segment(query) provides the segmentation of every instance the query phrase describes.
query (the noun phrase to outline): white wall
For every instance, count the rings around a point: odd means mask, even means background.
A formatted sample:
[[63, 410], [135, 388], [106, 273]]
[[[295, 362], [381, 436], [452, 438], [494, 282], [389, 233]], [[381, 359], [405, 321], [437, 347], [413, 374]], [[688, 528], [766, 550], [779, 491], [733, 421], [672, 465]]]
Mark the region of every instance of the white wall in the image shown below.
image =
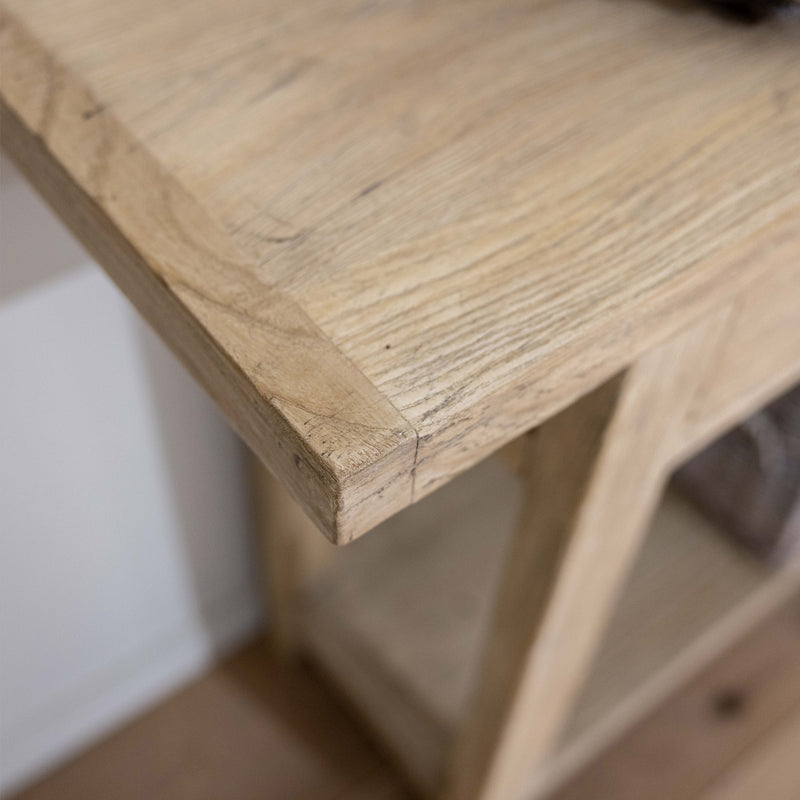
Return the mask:
[[42, 773], [195, 674], [217, 653], [252, 633], [259, 622], [260, 608], [252, 559], [243, 448], [192, 379], [137, 318], [129, 304], [58, 223], [8, 161], [0, 162], [0, 788], [8, 792]]

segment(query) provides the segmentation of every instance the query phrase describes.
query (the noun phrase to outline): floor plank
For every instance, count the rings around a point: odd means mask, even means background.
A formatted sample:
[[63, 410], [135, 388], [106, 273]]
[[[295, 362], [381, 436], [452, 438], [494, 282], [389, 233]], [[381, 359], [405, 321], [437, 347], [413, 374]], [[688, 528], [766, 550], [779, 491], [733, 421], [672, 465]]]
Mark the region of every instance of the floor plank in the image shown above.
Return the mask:
[[364, 733], [308, 667], [293, 671], [268, 657], [260, 643], [254, 643], [174, 696], [29, 789], [18, 794], [13, 800], [213, 800], [336, 800], [340, 798], [373, 798], [377, 800], [406, 800], [402, 790]]
[[755, 798], [762, 800], [796, 800], [800, 795], [800, 765], [797, 758], [800, 753], [800, 708], [796, 708], [787, 721], [779, 725], [777, 730], [756, 745], [737, 764], [710, 787], [709, 791], [703, 793], [700, 800], [751, 800]]
[[[768, 800], [773, 780], [781, 780], [777, 771], [773, 777], [764, 765], [776, 759], [798, 733], [790, 726], [783, 736], [774, 732], [792, 712], [800, 715], [800, 603], [796, 600], [748, 637], [634, 729], [581, 774], [553, 796], [552, 800], [595, 800], [602, 797], [623, 800], [729, 800], [722, 787], [717, 794], [705, 795], [706, 789], [717, 781], [724, 787], [729, 780], [738, 785], [737, 793], [730, 793], [731, 800]], [[787, 766], [796, 785], [800, 772], [797, 749], [794, 762]], [[775, 736], [773, 748], [760, 755], [758, 748], [770, 741]], [[740, 785], [747, 778], [753, 791], [747, 793]], [[790, 795], [774, 794], [776, 799]]]

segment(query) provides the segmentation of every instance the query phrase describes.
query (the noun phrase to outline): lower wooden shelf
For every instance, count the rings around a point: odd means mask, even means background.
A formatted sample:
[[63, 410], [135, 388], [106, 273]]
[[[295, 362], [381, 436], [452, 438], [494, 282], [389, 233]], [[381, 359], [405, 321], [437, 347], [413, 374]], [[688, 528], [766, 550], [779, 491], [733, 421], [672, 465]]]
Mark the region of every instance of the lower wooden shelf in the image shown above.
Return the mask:
[[[491, 459], [336, 555], [331, 567], [310, 590], [304, 604], [306, 646], [350, 698], [423, 794], [436, 791], [451, 741], [465, 707], [476, 673], [506, 544], [521, 503], [521, 488], [499, 461]], [[590, 677], [555, 754], [545, 767], [532, 776], [526, 797], [541, 797], [564, 781], [756, 623], [785, 601], [800, 583], [800, 568], [775, 573], [736, 548], [681, 498], [668, 492], [621, 598]]]

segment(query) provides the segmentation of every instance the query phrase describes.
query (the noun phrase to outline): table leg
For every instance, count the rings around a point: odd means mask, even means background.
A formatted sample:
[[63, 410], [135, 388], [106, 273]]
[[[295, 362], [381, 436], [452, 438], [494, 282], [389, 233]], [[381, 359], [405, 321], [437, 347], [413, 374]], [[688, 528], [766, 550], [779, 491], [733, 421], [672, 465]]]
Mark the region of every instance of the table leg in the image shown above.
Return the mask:
[[643, 357], [629, 369], [574, 404], [526, 437], [520, 467], [527, 485], [526, 501], [508, 552], [473, 703], [458, 734], [443, 793], [445, 800], [509, 800], [519, 794], [529, 774], [546, 756], [555, 742], [589, 667], [620, 586], [634, 558], [668, 474], [678, 428], [720, 334], [726, 316], [722, 314], [686, 332]]
[[301, 601], [303, 590], [327, 563], [336, 549], [314, 525], [298, 504], [255, 456], [250, 454], [256, 523], [262, 558], [262, 578], [264, 582], [265, 602], [270, 633], [269, 639], [271, 647], [278, 656], [289, 658], [296, 654], [302, 639]]

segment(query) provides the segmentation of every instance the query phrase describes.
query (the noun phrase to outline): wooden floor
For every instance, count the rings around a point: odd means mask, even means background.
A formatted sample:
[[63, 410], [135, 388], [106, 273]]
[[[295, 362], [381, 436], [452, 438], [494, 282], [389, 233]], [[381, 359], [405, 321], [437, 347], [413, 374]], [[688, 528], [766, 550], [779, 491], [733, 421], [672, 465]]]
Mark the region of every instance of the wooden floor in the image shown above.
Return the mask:
[[365, 800], [407, 800], [385, 762], [336, 698], [305, 665], [291, 671], [267, 656], [262, 643], [255, 642], [192, 684], [34, 786], [17, 795], [15, 800], [330, 800], [335, 798]]
[[552, 800], [794, 800], [800, 799], [800, 602], [796, 599], [699, 676], [633, 730], [569, 785], [555, 794]]
[[[267, 656], [259, 643], [254, 643], [179, 693], [18, 796], [13, 800], [217, 800], [351, 800], [412, 800], [391, 769], [324, 682], [308, 666], [291, 672]], [[800, 797], [800, 599], [793, 602], [718, 661], [555, 796], [554, 800], [794, 800]]]

